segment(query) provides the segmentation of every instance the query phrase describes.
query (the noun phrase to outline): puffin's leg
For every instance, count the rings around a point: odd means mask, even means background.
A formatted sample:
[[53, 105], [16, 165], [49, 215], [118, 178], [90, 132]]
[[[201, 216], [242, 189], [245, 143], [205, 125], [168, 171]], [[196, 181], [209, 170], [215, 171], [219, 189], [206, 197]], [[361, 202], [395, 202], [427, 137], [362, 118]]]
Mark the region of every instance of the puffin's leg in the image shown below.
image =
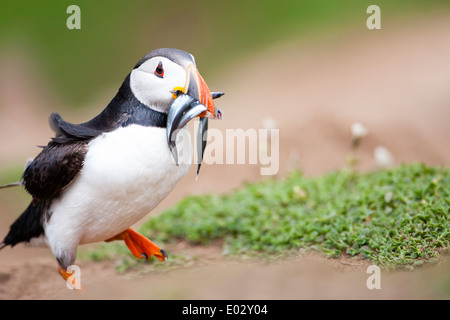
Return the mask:
[[76, 275], [74, 275], [73, 271], [68, 271], [69, 266], [73, 266], [76, 256], [76, 248], [74, 252], [66, 252], [62, 254], [57, 255], [56, 259], [58, 263], [58, 272], [66, 282], [72, 276], [74, 276], [70, 280], [70, 282], [75, 289], [82, 289], [81, 285], [82, 284], [78, 282]]
[[[58, 264], [58, 272], [65, 281], [72, 284], [72, 288], [81, 289], [81, 285], [78, 281], [81, 277], [71, 270], [79, 267], [74, 265], [76, 258], [77, 248], [80, 242], [80, 238], [77, 235], [80, 228], [76, 225], [71, 223], [70, 228], [63, 227], [66, 225], [61, 225], [61, 221], [58, 221], [58, 212], [54, 212], [50, 221], [45, 228], [45, 234], [47, 238], [48, 244], [52, 251]], [[65, 218], [64, 222], [71, 221], [71, 220]]]
[[105, 241], [107, 242], [115, 240], [123, 240], [133, 255], [138, 258], [143, 259], [147, 259], [153, 255], [159, 260], [163, 262], [167, 256], [167, 253], [147, 238], [135, 231], [130, 228], [117, 235]]

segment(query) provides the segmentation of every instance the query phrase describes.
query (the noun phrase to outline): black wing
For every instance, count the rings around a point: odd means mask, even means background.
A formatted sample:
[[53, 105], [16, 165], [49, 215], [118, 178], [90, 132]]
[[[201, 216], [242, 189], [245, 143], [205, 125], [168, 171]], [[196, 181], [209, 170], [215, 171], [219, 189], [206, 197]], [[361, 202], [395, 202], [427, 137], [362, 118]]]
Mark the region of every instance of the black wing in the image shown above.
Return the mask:
[[23, 174], [22, 183], [27, 191], [32, 195], [34, 200], [49, 200], [58, 196], [63, 189], [75, 178], [83, 166], [84, 159], [88, 149], [87, 143], [92, 139], [102, 133], [98, 130], [92, 128], [85, 124], [74, 124], [64, 121], [58, 113], [51, 113], [49, 120], [50, 127], [55, 131], [56, 135], [49, 143], [25, 169]]
[[58, 113], [51, 113], [49, 120], [50, 127], [55, 131], [56, 135], [35, 159], [31, 163], [24, 171], [22, 182], [27, 191], [33, 196], [34, 200], [48, 200], [58, 196], [63, 189], [74, 179], [83, 166], [83, 162], [88, 149], [87, 145], [89, 141], [103, 133], [116, 129], [121, 123], [114, 118], [121, 113], [113, 112], [107, 107], [99, 116], [88, 122], [80, 124], [74, 124], [64, 121]]
[[87, 142], [83, 141], [77, 141], [61, 144], [52, 140], [30, 164], [23, 173], [23, 184], [26, 190], [32, 195], [34, 200], [48, 200], [58, 196], [63, 189], [72, 181], [82, 168], [85, 156], [88, 150]]
[[0, 250], [8, 245], [13, 246], [20, 242], [28, 242], [31, 238], [38, 237], [44, 233], [43, 225], [43, 221], [51, 214], [48, 210], [52, 200], [60, 195], [66, 186], [70, 184], [80, 171], [82, 169], [85, 156], [88, 150], [88, 143], [91, 139], [100, 134], [99, 132], [83, 125], [74, 125], [64, 121], [58, 114], [52, 114], [50, 118], [50, 124], [56, 133], [56, 137], [39, 153], [35, 159], [27, 163], [20, 184], [24, 185], [25, 189], [33, 196], [33, 201], [17, 220], [12, 224], [9, 232], [0, 245]]

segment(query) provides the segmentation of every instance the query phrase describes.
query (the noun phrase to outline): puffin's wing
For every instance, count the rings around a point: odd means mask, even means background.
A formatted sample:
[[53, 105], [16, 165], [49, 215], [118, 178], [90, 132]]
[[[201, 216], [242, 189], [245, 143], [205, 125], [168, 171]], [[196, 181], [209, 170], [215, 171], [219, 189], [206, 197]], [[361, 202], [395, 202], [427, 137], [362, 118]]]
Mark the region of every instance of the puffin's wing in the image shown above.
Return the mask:
[[63, 120], [61, 116], [56, 113], [52, 113], [49, 118], [49, 122], [50, 126], [56, 133], [56, 137], [52, 138], [53, 141], [64, 144], [65, 143], [75, 141], [84, 141], [89, 140], [101, 134], [102, 131], [91, 128], [86, 123], [82, 124], [73, 124]]
[[75, 178], [83, 166], [84, 159], [88, 149], [86, 141], [76, 141], [63, 144], [51, 141], [28, 166], [24, 171], [22, 180], [25, 188], [36, 200], [44, 200], [51, 199], [59, 195], [62, 190]]

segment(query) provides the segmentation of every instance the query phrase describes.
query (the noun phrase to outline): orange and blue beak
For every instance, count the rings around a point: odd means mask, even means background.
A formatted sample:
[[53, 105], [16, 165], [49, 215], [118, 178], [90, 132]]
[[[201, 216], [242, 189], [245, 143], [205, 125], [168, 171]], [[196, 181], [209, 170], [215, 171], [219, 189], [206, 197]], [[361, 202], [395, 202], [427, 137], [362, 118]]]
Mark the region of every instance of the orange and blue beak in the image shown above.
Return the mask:
[[221, 119], [222, 114], [221, 114], [220, 110], [216, 109], [213, 99], [218, 98], [224, 94], [220, 92], [215, 92], [211, 93], [210, 90], [205, 81], [194, 64], [190, 64], [186, 69], [187, 73], [186, 81], [184, 87], [175, 87], [172, 92], [173, 98], [176, 99], [180, 94], [184, 94], [188, 95], [192, 97], [201, 104], [206, 107], [206, 111], [205, 111], [200, 114], [196, 116], [200, 117], [205, 117], [213, 119]]
[[190, 64], [187, 69], [187, 79], [185, 87], [185, 93], [193, 97], [203, 105], [206, 107], [206, 111], [199, 115], [199, 117], [206, 117], [214, 119], [216, 118], [216, 111], [213, 99], [210, 91], [206, 83], [198, 71], [194, 64]]

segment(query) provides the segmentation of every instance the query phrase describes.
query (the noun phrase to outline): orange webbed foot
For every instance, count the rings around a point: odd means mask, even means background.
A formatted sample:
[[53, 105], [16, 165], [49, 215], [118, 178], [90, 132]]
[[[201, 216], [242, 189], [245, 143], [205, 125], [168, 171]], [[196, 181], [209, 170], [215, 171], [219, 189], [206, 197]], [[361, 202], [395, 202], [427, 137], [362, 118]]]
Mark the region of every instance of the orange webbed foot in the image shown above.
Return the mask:
[[155, 244], [150, 240], [144, 236], [130, 228], [121, 233], [105, 241], [123, 240], [134, 256], [141, 259], [147, 259], [152, 255], [162, 262], [168, 257], [166, 252]]

